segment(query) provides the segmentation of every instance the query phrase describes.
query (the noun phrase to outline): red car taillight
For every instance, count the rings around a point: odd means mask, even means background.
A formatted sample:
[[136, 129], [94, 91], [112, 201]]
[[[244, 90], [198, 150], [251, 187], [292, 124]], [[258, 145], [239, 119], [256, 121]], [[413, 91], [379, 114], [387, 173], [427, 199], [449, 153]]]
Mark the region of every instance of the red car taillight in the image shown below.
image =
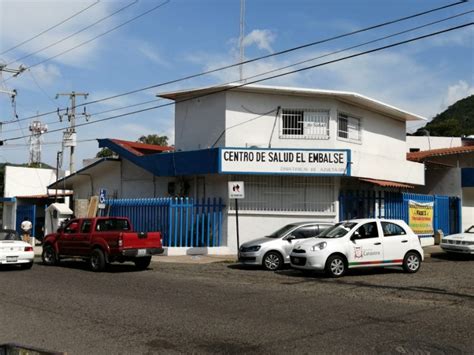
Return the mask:
[[27, 251], [33, 251], [33, 247], [32, 246], [28, 246], [24, 248], [25, 253]]

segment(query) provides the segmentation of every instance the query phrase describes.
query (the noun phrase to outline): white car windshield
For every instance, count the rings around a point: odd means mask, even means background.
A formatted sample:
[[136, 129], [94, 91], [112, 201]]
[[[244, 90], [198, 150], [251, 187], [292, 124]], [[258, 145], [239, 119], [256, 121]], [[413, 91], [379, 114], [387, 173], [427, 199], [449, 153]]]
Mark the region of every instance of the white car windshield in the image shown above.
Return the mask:
[[316, 237], [320, 238], [340, 238], [344, 236], [353, 228], [357, 225], [357, 223], [351, 222], [348, 222], [344, 223], [339, 223], [322, 232], [321, 234]]

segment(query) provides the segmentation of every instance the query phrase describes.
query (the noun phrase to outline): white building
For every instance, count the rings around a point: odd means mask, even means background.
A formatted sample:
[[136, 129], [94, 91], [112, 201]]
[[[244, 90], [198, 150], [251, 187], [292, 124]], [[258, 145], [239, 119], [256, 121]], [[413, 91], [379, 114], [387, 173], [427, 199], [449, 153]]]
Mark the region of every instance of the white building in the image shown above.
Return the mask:
[[[226, 207], [222, 221], [223, 247], [213, 252], [236, 252], [236, 237], [234, 201], [228, 199], [228, 181], [243, 181], [245, 185], [245, 199], [239, 201], [240, 243], [269, 233], [287, 223], [308, 220], [336, 222], [340, 217], [338, 201], [341, 191], [367, 186], [379, 190], [389, 189], [398, 191], [424, 184], [424, 164], [406, 160], [406, 122], [425, 118], [358, 94], [346, 92], [248, 85], [243, 87], [229, 85], [217, 87], [162, 94], [161, 97], [176, 101], [175, 122], [175, 152], [144, 152], [145, 147], [136, 143], [108, 139], [99, 141], [100, 147], [108, 147], [118, 154], [121, 159], [114, 162], [104, 161], [79, 171], [57, 184], [74, 189], [76, 198], [85, 198], [98, 193], [98, 188], [106, 189], [108, 194], [118, 198], [133, 197], [188, 196], [196, 198], [209, 197], [222, 197]], [[93, 169], [101, 169], [105, 174], [93, 173]]]
[[[44, 223], [44, 212], [45, 206], [55, 200], [56, 196], [56, 191], [48, 189], [48, 185], [56, 181], [56, 171], [52, 169], [11, 166], [6, 165], [4, 177], [4, 193], [1, 202], [3, 202], [2, 224], [3, 228], [10, 229], [18, 229], [21, 222], [25, 217], [29, 218], [33, 224], [33, 236], [40, 234]], [[65, 194], [62, 190], [58, 191], [61, 202]]]

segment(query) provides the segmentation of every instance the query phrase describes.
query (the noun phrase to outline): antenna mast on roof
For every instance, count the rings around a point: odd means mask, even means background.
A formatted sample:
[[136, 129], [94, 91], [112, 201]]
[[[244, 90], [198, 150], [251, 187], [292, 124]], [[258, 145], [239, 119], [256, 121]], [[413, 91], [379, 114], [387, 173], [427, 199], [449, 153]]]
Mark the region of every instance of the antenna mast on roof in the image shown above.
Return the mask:
[[[241, 0], [240, 17], [240, 36], [239, 40], [240, 54], [240, 62], [241, 64], [244, 60], [244, 47], [245, 27], [245, 0]], [[243, 78], [243, 66], [244, 65], [240, 64], [239, 69], [240, 82], [246, 82]]]
[[32, 165], [41, 164], [41, 150], [42, 136], [48, 129], [46, 124], [42, 124], [40, 120], [36, 120], [29, 125], [29, 129], [31, 133], [30, 138], [30, 155], [29, 164]]

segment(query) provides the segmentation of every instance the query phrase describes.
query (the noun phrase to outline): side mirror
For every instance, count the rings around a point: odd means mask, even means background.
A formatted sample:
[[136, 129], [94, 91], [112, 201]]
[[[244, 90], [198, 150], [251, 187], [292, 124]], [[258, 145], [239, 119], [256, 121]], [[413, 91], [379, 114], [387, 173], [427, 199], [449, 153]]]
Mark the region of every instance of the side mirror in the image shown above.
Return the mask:
[[291, 243], [292, 239], [293, 240], [297, 238], [293, 235], [290, 235], [286, 237], [286, 240]]

